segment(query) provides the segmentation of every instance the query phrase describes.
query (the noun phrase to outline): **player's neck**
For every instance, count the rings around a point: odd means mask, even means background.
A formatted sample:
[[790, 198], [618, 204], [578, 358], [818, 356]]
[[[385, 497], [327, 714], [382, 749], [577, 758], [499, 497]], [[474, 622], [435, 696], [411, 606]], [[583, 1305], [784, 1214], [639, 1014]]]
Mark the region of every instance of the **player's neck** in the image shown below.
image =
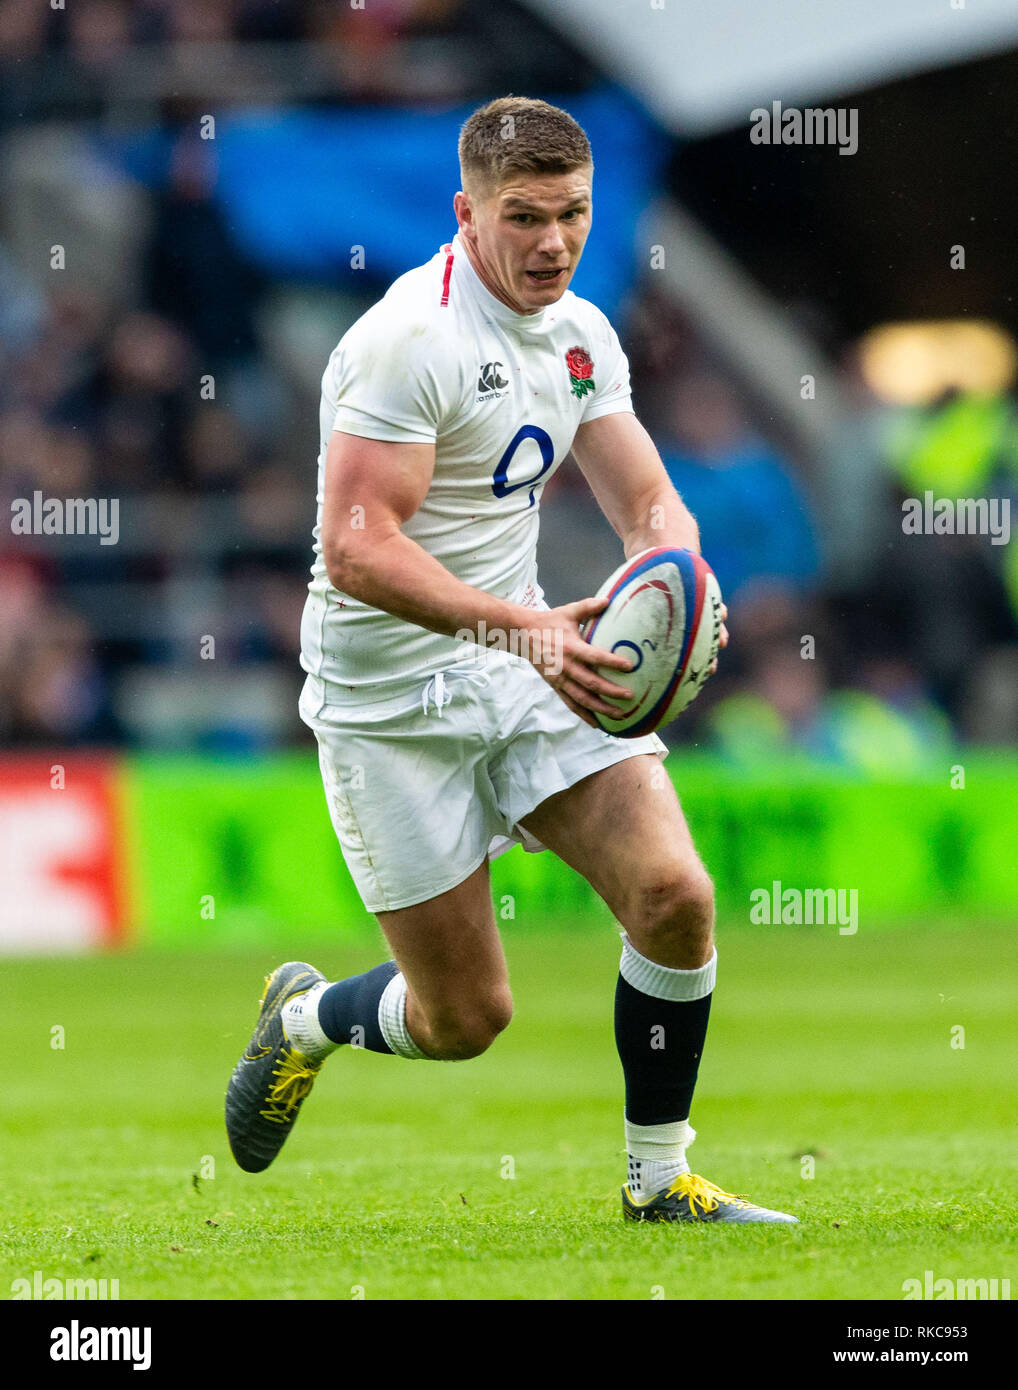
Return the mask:
[[541, 311], [526, 308], [510, 296], [487, 271], [481, 259], [467, 238], [461, 236], [461, 241], [471, 265], [485, 289], [495, 298], [514, 312], [522, 316], [530, 316]]

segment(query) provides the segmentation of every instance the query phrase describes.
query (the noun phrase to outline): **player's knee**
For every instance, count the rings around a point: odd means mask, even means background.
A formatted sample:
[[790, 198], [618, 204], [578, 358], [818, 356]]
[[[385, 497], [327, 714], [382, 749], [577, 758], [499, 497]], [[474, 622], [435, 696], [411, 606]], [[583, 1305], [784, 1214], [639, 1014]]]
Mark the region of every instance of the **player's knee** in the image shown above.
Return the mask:
[[501, 991], [487, 999], [471, 1006], [447, 1010], [431, 1021], [432, 1055], [441, 1060], [465, 1060], [478, 1056], [487, 1050], [499, 1034], [508, 1026], [512, 1016], [512, 998], [508, 990]]
[[677, 867], [669, 873], [660, 873], [640, 888], [634, 912], [634, 924], [629, 934], [639, 950], [641, 939], [654, 956], [663, 951], [694, 955], [700, 954], [712, 940], [714, 920], [714, 885], [705, 869], [698, 864]]

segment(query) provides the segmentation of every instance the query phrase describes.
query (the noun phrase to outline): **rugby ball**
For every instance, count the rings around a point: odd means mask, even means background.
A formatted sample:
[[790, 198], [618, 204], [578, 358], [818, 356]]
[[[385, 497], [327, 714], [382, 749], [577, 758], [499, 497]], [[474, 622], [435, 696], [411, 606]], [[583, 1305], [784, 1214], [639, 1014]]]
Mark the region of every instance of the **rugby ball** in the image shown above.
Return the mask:
[[600, 666], [598, 674], [633, 691], [632, 701], [605, 700], [620, 707], [618, 719], [594, 711], [594, 717], [605, 731], [623, 738], [640, 737], [670, 722], [696, 697], [705, 682], [719, 649], [722, 599], [716, 576], [703, 558], [683, 548], [662, 547], [649, 549], [627, 560], [602, 585], [597, 596], [611, 600], [603, 612], [584, 624], [582, 635], [593, 645], [628, 656], [635, 664], [630, 672]]

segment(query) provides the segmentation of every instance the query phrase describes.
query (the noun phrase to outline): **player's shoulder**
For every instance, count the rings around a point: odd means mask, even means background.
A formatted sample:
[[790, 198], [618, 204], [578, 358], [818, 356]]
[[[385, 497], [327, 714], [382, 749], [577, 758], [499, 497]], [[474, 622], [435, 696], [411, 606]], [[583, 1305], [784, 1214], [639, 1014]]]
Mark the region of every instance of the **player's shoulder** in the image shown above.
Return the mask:
[[340, 345], [371, 342], [401, 353], [411, 349], [430, 352], [439, 347], [449, 348], [455, 345], [457, 338], [450, 316], [442, 312], [444, 252], [440, 251], [429, 261], [404, 273], [394, 281], [384, 295], [351, 326]]
[[558, 318], [562, 328], [587, 333], [600, 343], [613, 343], [618, 341], [617, 333], [608, 317], [596, 304], [576, 294], [571, 290], [567, 290], [559, 302]]
[[450, 419], [464, 398], [475, 365], [464, 356], [463, 335], [457, 333], [442, 305], [445, 256], [440, 252], [432, 260], [401, 275], [382, 297], [348, 328], [331, 354], [322, 377], [322, 398], [329, 410], [339, 403], [395, 424], [403, 402], [405, 428], [424, 432], [436, 429]]

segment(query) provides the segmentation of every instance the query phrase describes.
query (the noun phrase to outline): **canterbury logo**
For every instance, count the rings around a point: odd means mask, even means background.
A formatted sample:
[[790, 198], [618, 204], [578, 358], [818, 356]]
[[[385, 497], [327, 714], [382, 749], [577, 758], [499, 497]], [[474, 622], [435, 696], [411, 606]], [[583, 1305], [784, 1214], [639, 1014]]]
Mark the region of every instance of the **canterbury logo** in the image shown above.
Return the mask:
[[508, 381], [501, 376], [500, 371], [503, 365], [500, 361], [481, 365], [478, 381], [478, 389], [481, 393], [496, 390], [503, 390], [509, 385]]

